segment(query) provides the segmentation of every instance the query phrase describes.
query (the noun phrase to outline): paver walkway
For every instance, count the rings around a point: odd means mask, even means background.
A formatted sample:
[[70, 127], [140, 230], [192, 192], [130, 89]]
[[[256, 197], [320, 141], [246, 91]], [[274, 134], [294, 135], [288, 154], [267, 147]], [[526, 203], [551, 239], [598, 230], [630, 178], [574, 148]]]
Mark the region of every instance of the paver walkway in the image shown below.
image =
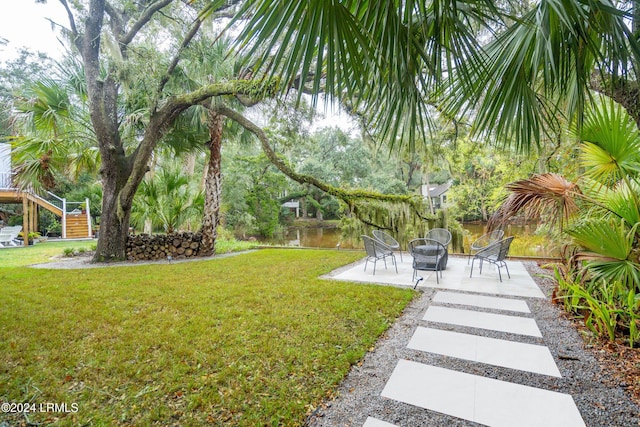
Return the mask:
[[[559, 378], [561, 374], [548, 348], [543, 345], [524, 342], [530, 337], [544, 338], [531, 314], [525, 298], [546, 298], [520, 262], [508, 261], [512, 279], [505, 277], [500, 283], [497, 271], [486, 265], [480, 277], [478, 268], [474, 268], [474, 278], [469, 278], [470, 267], [464, 258], [452, 257], [438, 285], [432, 273], [420, 272], [424, 277], [419, 286], [438, 289], [407, 345], [407, 349], [461, 359], [504, 369], [522, 371], [529, 374]], [[399, 358], [380, 395], [384, 398], [487, 426], [516, 426], [579, 427], [585, 424], [572, 396], [549, 389], [535, 387], [432, 365], [418, 361]], [[398, 275], [391, 266], [386, 270], [379, 264], [374, 277], [370, 269], [365, 273], [361, 264], [334, 275], [332, 279], [373, 282], [396, 285], [411, 285], [411, 260], [398, 265]], [[364, 427], [387, 427], [396, 425], [387, 420], [369, 416], [364, 423]], [[449, 330], [458, 326], [466, 327], [465, 333]], [[497, 332], [510, 338], [493, 338]]]

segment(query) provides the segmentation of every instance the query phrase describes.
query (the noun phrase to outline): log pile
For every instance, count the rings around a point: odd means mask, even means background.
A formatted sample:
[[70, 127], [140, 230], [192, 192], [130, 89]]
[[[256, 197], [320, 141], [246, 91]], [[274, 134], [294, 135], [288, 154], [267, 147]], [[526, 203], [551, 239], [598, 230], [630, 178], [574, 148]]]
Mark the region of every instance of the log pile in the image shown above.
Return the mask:
[[169, 259], [181, 259], [195, 257], [199, 256], [199, 250], [202, 237], [201, 233], [175, 233], [164, 235], [159, 234], [155, 235], [142, 234], [136, 235], [130, 235], [127, 242], [127, 259], [131, 261], [154, 260]]

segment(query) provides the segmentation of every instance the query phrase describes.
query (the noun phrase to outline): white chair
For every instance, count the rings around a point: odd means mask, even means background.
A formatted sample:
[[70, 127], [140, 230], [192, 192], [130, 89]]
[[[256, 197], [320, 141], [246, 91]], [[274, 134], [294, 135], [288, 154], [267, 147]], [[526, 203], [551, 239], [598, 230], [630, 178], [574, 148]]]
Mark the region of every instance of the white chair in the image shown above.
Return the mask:
[[6, 246], [17, 246], [15, 241], [22, 230], [22, 226], [11, 226], [9, 227], [4, 227], [0, 232], [1, 237], [0, 238], [0, 243]]
[[0, 246], [16, 246], [16, 245], [13, 241], [12, 235], [9, 233], [5, 233], [1, 231], [0, 232]]

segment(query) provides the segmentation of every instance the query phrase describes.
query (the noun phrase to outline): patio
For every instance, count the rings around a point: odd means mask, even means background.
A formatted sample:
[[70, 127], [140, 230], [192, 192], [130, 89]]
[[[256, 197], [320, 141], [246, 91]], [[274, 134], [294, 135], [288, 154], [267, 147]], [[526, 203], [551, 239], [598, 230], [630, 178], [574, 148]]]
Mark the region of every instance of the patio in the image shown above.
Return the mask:
[[[477, 261], [470, 279], [471, 266], [466, 257], [452, 256], [438, 284], [434, 272], [419, 271], [418, 275], [424, 277], [417, 287], [425, 292], [418, 302], [422, 309], [408, 310], [399, 322], [406, 333], [402, 341], [396, 343], [390, 354], [385, 339], [381, 340], [371, 358], [380, 360], [369, 366], [366, 360], [361, 371], [376, 369], [377, 383], [365, 392], [368, 400], [358, 415], [350, 419], [354, 424], [369, 427], [416, 425], [465, 425], [458, 422], [469, 422], [492, 426], [586, 426], [571, 392], [558, 392], [559, 387], [554, 381], [565, 382], [565, 373], [559, 368], [557, 354], [551, 351], [538, 323], [549, 319], [537, 319], [536, 308], [547, 299], [521, 262], [507, 261], [511, 279], [503, 272], [503, 282], [499, 280], [497, 268], [485, 263], [481, 276]], [[406, 254], [402, 263], [397, 256], [398, 274], [388, 260], [387, 268], [379, 261], [374, 275], [371, 263], [364, 269], [364, 260], [331, 273], [325, 278], [406, 287], [414, 287], [411, 255]], [[327, 413], [313, 425], [333, 426], [331, 413]], [[345, 386], [354, 389], [347, 379]], [[386, 359], [390, 361], [385, 365], [379, 361]], [[354, 372], [356, 378], [364, 372]]]
[[[470, 278], [471, 266], [466, 257], [450, 256], [439, 285], [436, 281], [435, 272], [427, 271], [419, 271], [417, 275], [423, 277], [417, 288], [435, 288], [489, 294], [538, 298], [545, 298], [545, 296], [528, 273], [521, 262], [513, 261], [507, 261], [511, 277], [510, 280], [503, 270], [503, 281], [499, 282], [498, 271], [494, 266], [487, 263], [484, 264], [482, 274], [480, 274], [479, 264], [476, 260], [473, 271], [473, 277]], [[382, 261], [378, 261], [374, 276], [372, 262], [364, 272], [364, 260], [333, 273], [329, 277], [335, 280], [340, 280], [412, 287], [415, 283], [412, 279], [413, 273], [411, 256], [405, 252], [403, 256], [404, 262], [400, 262], [400, 257], [396, 255], [398, 274], [388, 259], [386, 270]]]

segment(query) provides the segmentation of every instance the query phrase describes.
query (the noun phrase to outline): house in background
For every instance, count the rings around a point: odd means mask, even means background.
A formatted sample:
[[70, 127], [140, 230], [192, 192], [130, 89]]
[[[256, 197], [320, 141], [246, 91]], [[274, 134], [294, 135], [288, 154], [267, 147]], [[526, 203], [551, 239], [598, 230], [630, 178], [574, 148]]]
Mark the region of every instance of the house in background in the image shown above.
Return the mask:
[[46, 194], [46, 199], [29, 190], [21, 189], [14, 185], [12, 178], [11, 149], [9, 144], [0, 143], [0, 204], [23, 204], [23, 220], [22, 229], [24, 236], [38, 229], [38, 210], [42, 208], [52, 212], [61, 219], [62, 233], [62, 238], [85, 238], [93, 236], [88, 198], [83, 202], [70, 202], [51, 193]]
[[436, 185], [421, 185], [421, 194], [422, 196], [431, 200], [431, 204], [434, 210], [442, 209], [448, 207], [447, 197], [447, 193], [452, 185], [452, 180], [442, 184]]
[[300, 215], [300, 202], [296, 200], [291, 200], [282, 204], [282, 207], [287, 208], [293, 211], [295, 211], [295, 215], [298, 219]]

